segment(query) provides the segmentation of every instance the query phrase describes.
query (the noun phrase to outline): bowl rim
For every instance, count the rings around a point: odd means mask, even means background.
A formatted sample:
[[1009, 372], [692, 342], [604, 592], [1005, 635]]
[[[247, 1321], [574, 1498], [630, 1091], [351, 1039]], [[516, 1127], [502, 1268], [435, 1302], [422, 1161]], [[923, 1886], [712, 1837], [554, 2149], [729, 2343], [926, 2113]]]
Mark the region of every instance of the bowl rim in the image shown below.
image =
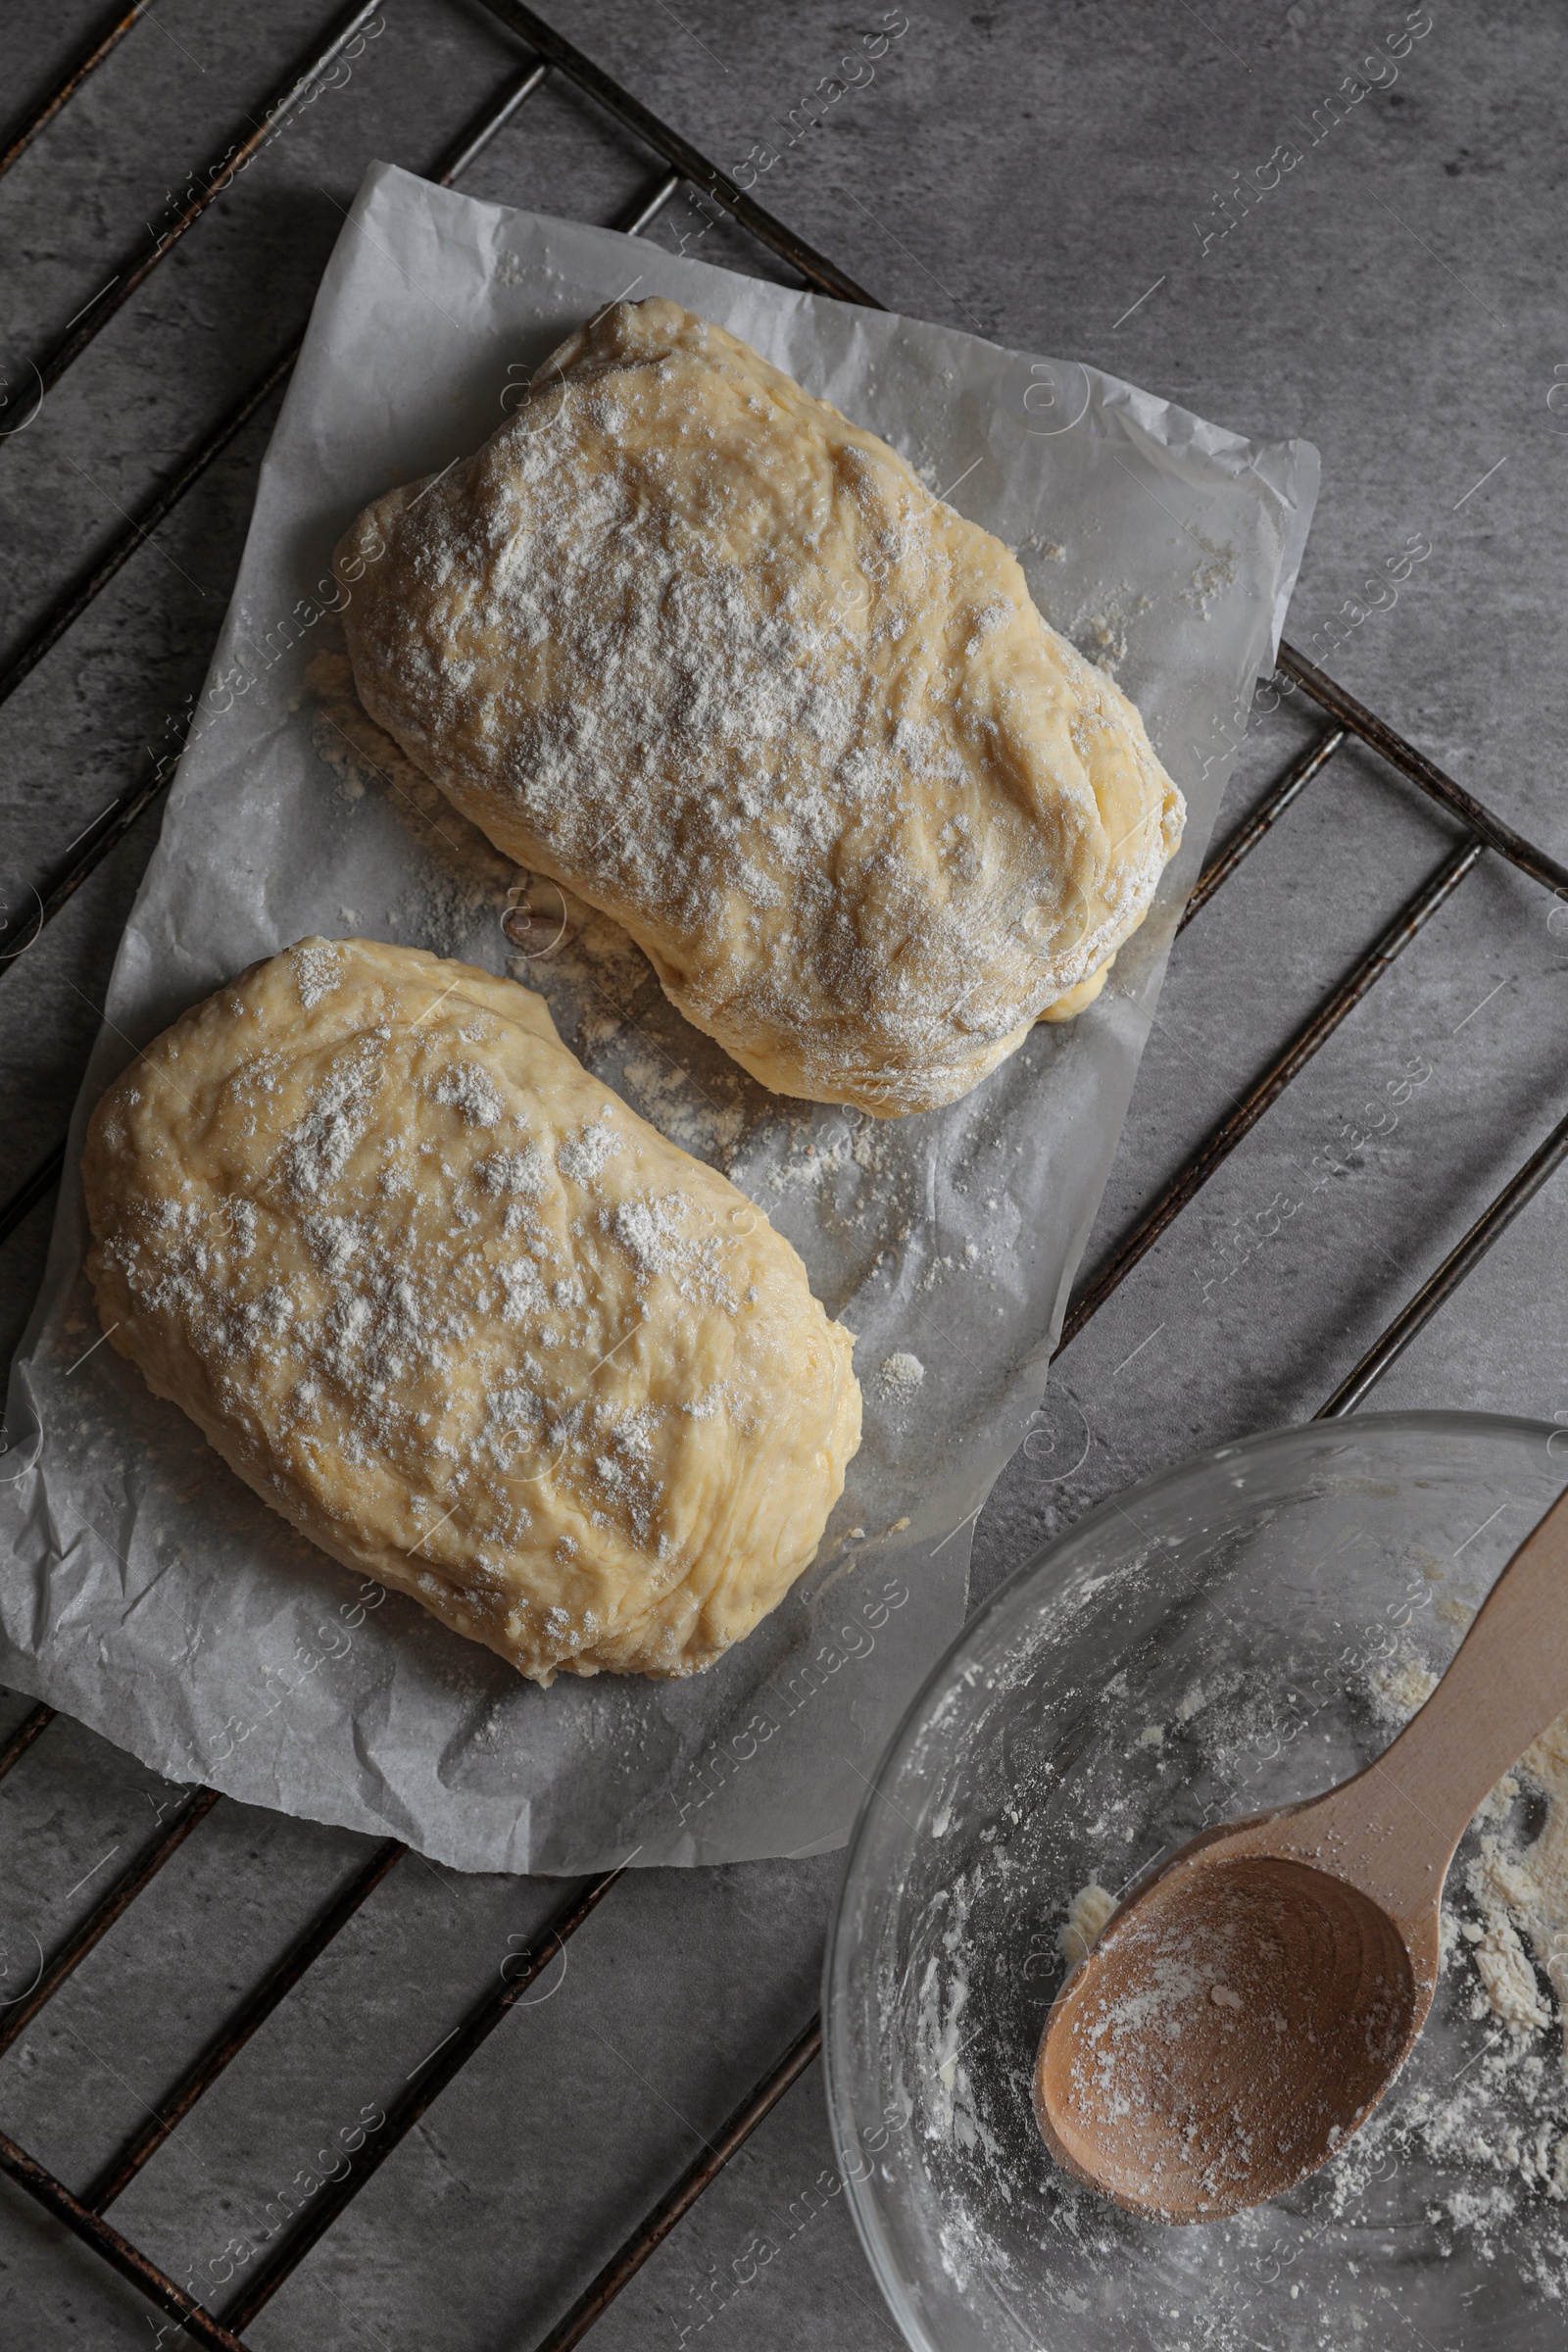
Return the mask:
[[[866, 2192], [872, 2174], [855, 2169], [863, 2161], [840, 2126], [849, 2109], [840, 2038], [844, 2009], [836, 1989], [847, 1908], [871, 1815], [892, 1763], [937, 1690], [956, 1680], [965, 1652], [1025, 1584], [1040, 1574], [1056, 1554], [1119, 1513], [1127, 1498], [1156, 1496], [1205, 1465], [1235, 1460], [1282, 1444], [1329, 1436], [1343, 1421], [1337, 1417], [1262, 1430], [1187, 1456], [1107, 1496], [1029, 1555], [976, 1608], [917, 1687], [870, 1774], [849, 1838], [827, 1934], [821, 1980], [823, 2087], [834, 2162], [868, 2265], [912, 2352], [951, 2352], [931, 2335], [915, 2306], [881, 2224], [880, 2207]], [[1544, 1440], [1549, 1459], [1561, 1459], [1568, 1487], [1568, 1427], [1524, 1416], [1450, 1407], [1400, 1409], [1342, 1416], [1347, 1432], [1404, 1430]], [[1554, 1438], [1562, 1441], [1560, 1454], [1551, 1452]]]

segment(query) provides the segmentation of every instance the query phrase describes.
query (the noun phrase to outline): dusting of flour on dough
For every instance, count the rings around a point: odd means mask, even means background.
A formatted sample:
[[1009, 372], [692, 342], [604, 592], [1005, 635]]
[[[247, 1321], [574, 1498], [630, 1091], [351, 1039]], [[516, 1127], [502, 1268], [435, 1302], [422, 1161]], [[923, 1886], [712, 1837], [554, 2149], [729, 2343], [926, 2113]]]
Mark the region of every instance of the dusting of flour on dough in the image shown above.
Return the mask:
[[[828, 1323], [794, 1253], [734, 1189], [633, 1119], [527, 1012], [512, 983], [375, 942], [314, 943], [256, 966], [152, 1045], [94, 1114], [84, 1170], [95, 1241], [89, 1267], [108, 1340], [196, 1419], [251, 1487], [333, 1557], [414, 1596], [451, 1627], [545, 1684], [559, 1671], [686, 1675], [706, 1667], [774, 1604], [812, 1555], [859, 1426], [848, 1334]], [[301, 967], [335, 975], [317, 1007], [301, 1004]]]
[[670, 999], [753, 1075], [779, 1092], [893, 1116], [956, 1100], [1021, 1044], [1036, 1015], [1092, 975], [1142, 918], [1181, 830], [1182, 803], [1131, 705], [1033, 610], [1021, 572], [1000, 543], [928, 495], [892, 450], [826, 408], [726, 332], [658, 299], [611, 306], [541, 369], [532, 397], [482, 450], [422, 487], [394, 490], [360, 516], [335, 559], [355, 588], [343, 623], [365, 708], [517, 864], [559, 874], [639, 939]]
[[621, 1138], [615, 1133], [607, 1110], [595, 1120], [584, 1124], [575, 1134], [562, 1142], [557, 1151], [557, 1165], [564, 1176], [584, 1186], [592, 1186], [603, 1173], [612, 1158], [623, 1149]]
[[331, 943], [321, 939], [299, 943], [291, 952], [301, 1004], [309, 1011], [340, 985], [342, 964], [341, 952]]
[[455, 1107], [469, 1125], [487, 1128], [498, 1127], [504, 1114], [504, 1104], [494, 1083], [485, 1070], [474, 1062], [459, 1061], [448, 1066], [440, 1075], [431, 1091], [434, 1102]]

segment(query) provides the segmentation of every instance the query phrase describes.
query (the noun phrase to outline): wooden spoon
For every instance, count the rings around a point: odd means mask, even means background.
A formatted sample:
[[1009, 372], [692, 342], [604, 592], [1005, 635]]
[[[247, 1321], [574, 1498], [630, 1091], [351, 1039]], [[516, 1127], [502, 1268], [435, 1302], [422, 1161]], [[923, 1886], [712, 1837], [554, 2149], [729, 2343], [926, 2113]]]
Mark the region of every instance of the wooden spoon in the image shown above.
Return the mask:
[[1036, 2117], [1048, 2147], [1068, 2171], [1120, 2205], [1152, 2219], [1183, 2223], [1220, 2219], [1277, 2194], [1326, 2162], [1376, 2107], [1423, 2028], [1437, 1984], [1442, 1887], [1456, 1845], [1479, 1804], [1525, 1748], [1568, 1706], [1568, 1494], [1548, 1511], [1498, 1578], [1437, 1690], [1375, 1763], [1328, 1793], [1284, 1811], [1204, 1834], [1155, 1870], [1117, 1910], [1060, 1988], [1047, 2020], [1033, 2080]]

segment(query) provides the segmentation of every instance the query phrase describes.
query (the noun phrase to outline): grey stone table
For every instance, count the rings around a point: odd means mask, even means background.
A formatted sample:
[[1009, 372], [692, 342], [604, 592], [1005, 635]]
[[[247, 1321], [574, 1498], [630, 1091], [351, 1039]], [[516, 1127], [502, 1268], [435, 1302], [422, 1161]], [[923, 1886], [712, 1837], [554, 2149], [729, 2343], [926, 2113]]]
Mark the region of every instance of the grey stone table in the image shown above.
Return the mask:
[[[1289, 633], [1364, 700], [1539, 843], [1565, 858], [1568, 390], [1561, 118], [1568, 18], [1506, 0], [1476, 10], [1250, 0], [1158, 8], [1118, 0], [889, 10], [550, 0], [554, 23], [720, 163], [782, 149], [760, 191], [771, 208], [894, 308], [1101, 364], [1244, 431], [1309, 436], [1324, 453], [1323, 493]], [[1056, 1378], [1090, 1440], [1081, 1463], [1016, 1458], [978, 1525], [977, 1593], [1107, 1493], [1199, 1447], [1309, 1414], [1568, 1103], [1562, 948], [1549, 897], [1490, 858], [1062, 1358]], [[252, 2345], [527, 2352], [809, 2015], [838, 1865], [834, 1857], [624, 1881], [247, 2331]], [[373, 39], [160, 265], [0, 457], [0, 651], [6, 655], [301, 323], [347, 200], [373, 156], [429, 169], [516, 68], [518, 50], [473, 0], [387, 0]], [[465, 1879], [407, 1858], [114, 2209], [116, 2223], [174, 2276], [220, 2279], [227, 2246], [416, 2072], [493, 1973], [493, 1953], [548, 1917], [559, 1885]], [[1100, 1258], [1443, 855], [1453, 831], [1420, 795], [1348, 749], [1179, 943], [1088, 1262]], [[0, 2128], [80, 2186], [368, 1851], [360, 1838], [221, 1803], [0, 2061]], [[178, 211], [190, 172], [239, 137], [326, 22], [324, 0], [245, 9], [162, 0], [0, 182], [4, 372], [16, 417], [28, 365]], [[9, 910], [143, 763], [200, 683], [242, 540], [270, 403], [0, 712]], [[601, 2322], [601, 2350], [686, 2342], [844, 2352], [896, 2341], [844, 2212], [812, 2068]], [[95, 1739], [59, 1720], [0, 1787], [4, 1964], [60, 1939], [152, 1833], [168, 1789]], [[1465, 1404], [1568, 1418], [1568, 1179], [1544, 1191], [1381, 1388], [1378, 1404]], [[4, 1198], [62, 1134], [155, 818], [133, 829], [0, 984]], [[609, 222], [658, 183], [660, 166], [569, 88], [552, 79], [464, 179], [476, 194]], [[0, 2335], [35, 2347], [147, 2345], [149, 2308], [7, 2181], [0, 2184]], [[11, 4], [4, 38], [10, 114], [47, 90], [105, 20], [104, 0]], [[1252, 724], [1222, 833], [1305, 738], [1290, 705]], [[0, 1257], [7, 1347], [20, 1336], [42, 1262], [49, 1210], [38, 1208]], [[827, 105], [819, 95], [851, 42], [892, 26], [872, 79]], [[1364, 58], [1395, 43], [1397, 74], [1341, 113], [1325, 105]], [[1392, 606], [1359, 605], [1367, 576], [1414, 541], [1429, 547]], [[759, 250], [721, 224], [703, 252], [756, 270]], [[1417, 1069], [1396, 1126], [1364, 1117]], [[650, 232], [670, 241], [692, 224], [680, 198]], [[0, 1738], [26, 1711], [1, 1699]]]

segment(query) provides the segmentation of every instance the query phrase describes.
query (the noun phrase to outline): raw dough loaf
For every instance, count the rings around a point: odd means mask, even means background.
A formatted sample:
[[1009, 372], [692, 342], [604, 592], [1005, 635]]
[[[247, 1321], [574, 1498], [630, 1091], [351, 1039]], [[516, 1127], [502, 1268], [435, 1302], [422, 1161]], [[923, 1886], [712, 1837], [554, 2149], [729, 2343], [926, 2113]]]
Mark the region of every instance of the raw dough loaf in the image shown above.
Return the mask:
[[1020, 1045], [1035, 1019], [1092, 979], [1142, 919], [1182, 828], [1183, 805], [1130, 702], [1040, 618], [1018, 564], [998, 540], [930, 495], [905, 461], [722, 330], [662, 299], [616, 306], [565, 343], [534, 379], [527, 403], [472, 459], [389, 494], [365, 511], [336, 552], [356, 684], [367, 710], [508, 856], [564, 883], [629, 929], [681, 1011], [770, 1089], [893, 1116], [955, 1101]]
[[813, 1556], [860, 1433], [851, 1336], [825, 1316], [794, 1250], [732, 1185], [662, 1139], [578, 1065], [535, 994], [468, 966], [371, 942], [312, 940], [258, 965], [181, 1017], [109, 1090], [91, 1120], [83, 1171], [95, 1245], [88, 1261], [103, 1326], [156, 1393], [178, 1403], [245, 1482], [335, 1559], [401, 1591], [541, 1684], [561, 1671], [685, 1675], [706, 1667], [773, 1608]]

